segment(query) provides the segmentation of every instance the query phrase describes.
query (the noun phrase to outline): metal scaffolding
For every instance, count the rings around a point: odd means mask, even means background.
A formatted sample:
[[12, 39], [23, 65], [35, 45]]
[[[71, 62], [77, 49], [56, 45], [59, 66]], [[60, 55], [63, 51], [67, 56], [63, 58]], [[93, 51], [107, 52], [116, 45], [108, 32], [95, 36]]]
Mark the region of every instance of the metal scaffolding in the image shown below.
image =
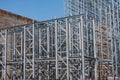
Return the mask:
[[[92, 26], [93, 30], [93, 34], [91, 35], [96, 36], [93, 38], [88, 35], [88, 37], [92, 38], [93, 44], [93, 52], [88, 51], [87, 53], [92, 53], [96, 54], [94, 56], [95, 60], [94, 67], [94, 78], [91, 79], [94, 80], [110, 80], [110, 78], [114, 79], [115, 80], [118, 78], [120, 78], [120, 58], [119, 60], [120, 54], [120, 20], [120, 0], [64, 0], [65, 2], [65, 10], [66, 16], [82, 14], [84, 15], [84, 19], [87, 20], [93, 20], [93, 24], [95, 24]], [[91, 40], [92, 39], [88, 39], [87, 44], [88, 45]], [[89, 27], [89, 25], [87, 26], [88, 23], [85, 23], [85, 26], [88, 27]], [[89, 29], [88, 31], [90, 34], [91, 29], [87, 28]], [[88, 48], [89, 48], [89, 46], [85, 47]], [[86, 49], [86, 51], [88, 50], [90, 49]]]
[[120, 72], [119, 71], [119, 52], [120, 46], [119, 35], [116, 35], [120, 32], [118, 31], [115, 36], [115, 34], [111, 32], [111, 29], [107, 28], [109, 26], [105, 24], [97, 24], [97, 20], [94, 19], [90, 20], [86, 20], [84, 19], [84, 15], [75, 15], [77, 16], [72, 16], [55, 19], [41, 22], [37, 23], [18, 26], [2, 29], [0, 31], [0, 52], [1, 50], [0, 64], [1, 68], [0, 69], [0, 76], [1, 80], [34, 80], [32, 79], [39, 80], [66, 80], [64, 79], [71, 80], [89, 80], [108, 79], [108, 77], [112, 77], [116, 78], [119, 77]]
[[[72, 16], [55, 19], [41, 22], [32, 24], [30, 24], [19, 26], [12, 27], [0, 30], [0, 42], [1, 48], [0, 46], [1, 54], [1, 59], [0, 64], [1, 68], [0, 72], [1, 76], [0, 75], [1, 80], [34, 80], [32, 79], [39, 80], [63, 80], [67, 79], [68, 80], [85, 79], [85, 77], [89, 78], [91, 75], [89, 70], [93, 69], [92, 62], [94, 63], [94, 57], [91, 57], [95, 54], [91, 53], [87, 53], [86, 48], [89, 45], [86, 45], [86, 41], [88, 41], [88, 37], [85, 37], [89, 35], [92, 37], [93, 32], [91, 31], [90, 34], [86, 34], [86, 29], [88, 28], [83, 25], [86, 23], [83, 19], [83, 15], [78, 15], [76, 16]], [[92, 30], [93, 22], [95, 21], [91, 20], [87, 22], [88, 24], [90, 29]]]
[[73, 16], [64, 17], [35, 23], [18, 26], [11, 27], [3, 29], [0, 29], [0, 80], [108, 80], [112, 79], [117, 80], [120, 76], [120, 38], [119, 15], [119, 0], [66, 0], [66, 10], [68, 14], [72, 15]]

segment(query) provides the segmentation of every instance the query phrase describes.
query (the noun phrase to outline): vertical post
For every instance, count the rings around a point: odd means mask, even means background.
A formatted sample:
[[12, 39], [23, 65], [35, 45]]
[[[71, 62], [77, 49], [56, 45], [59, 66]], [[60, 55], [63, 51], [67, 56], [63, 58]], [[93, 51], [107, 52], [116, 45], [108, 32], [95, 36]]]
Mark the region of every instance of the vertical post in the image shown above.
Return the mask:
[[[42, 41], [41, 37], [42, 31], [41, 33], [41, 28], [39, 28], [39, 52], [38, 57], [40, 60], [41, 56], [41, 39]], [[39, 69], [39, 73], [41, 72], [40, 67], [40, 65], [38, 65]], [[39, 74], [39, 80], [41, 80], [41, 75]]]
[[23, 59], [22, 54], [23, 56], [23, 32], [21, 32], [21, 61]]
[[26, 80], [26, 59], [25, 61], [26, 53], [26, 27], [24, 25], [24, 63], [23, 61], [24, 65], [24, 69], [23, 67], [24, 71], [23, 73], [25, 73], [23, 75], [23, 77], [24, 75], [23, 80]]
[[[49, 51], [50, 47], [50, 43], [49, 34], [50, 36], [49, 31], [49, 27], [47, 27], [47, 58], [49, 58], [50, 49]], [[48, 71], [48, 80], [49, 80], [49, 72], [50, 74], [49, 69], [49, 60], [48, 63], [47, 67]]]
[[15, 55], [16, 43], [16, 39], [15, 35], [16, 35], [14, 31], [14, 50], [13, 59], [15, 59]]
[[[71, 48], [72, 41], [71, 40], [72, 36], [71, 31], [72, 33], [71, 28], [71, 24], [69, 22], [69, 55], [71, 58], [72, 52], [72, 46]], [[70, 80], [72, 80], [72, 75], [68, 75], [70, 76]], [[70, 69], [69, 73], [73, 70], [71, 69]]]
[[35, 40], [34, 42], [35, 38], [35, 31], [34, 22], [32, 27], [33, 29], [33, 38], [32, 36], [33, 40], [33, 52], [32, 53], [33, 59], [32, 64], [33, 62], [32, 66], [33, 70], [33, 80], [35, 77], [35, 51], [34, 53], [35, 49]]
[[[100, 50], [101, 54], [100, 52], [101, 55], [99, 56], [100, 58], [101, 59], [99, 64], [100, 68], [100, 80], [102, 80], [103, 70], [103, 65], [102, 67], [103, 63], [103, 40], [102, 42], [103, 37], [102, 39], [103, 36], [102, 33], [103, 35], [102, 30], [102, 25], [103, 27], [102, 21], [102, 17], [100, 17]], [[100, 6], [100, 16], [102, 16], [102, 8]]]
[[[118, 46], [119, 47], [120, 44], [119, 43], [119, 36], [118, 38], [119, 34], [119, 25], [120, 27], [119, 22], [119, 6], [120, 8], [119, 4], [120, 6], [120, 1], [117, 2], [119, 2], [117, 8], [117, 34]], [[117, 70], [116, 68], [117, 72], [117, 76], [119, 76], [118, 71], [119, 69], [117, 64]], [[116, 55], [117, 61], [117, 63], [119, 63], [118, 59], [119, 61], [118, 56], [118, 55]], [[119, 50], [120, 48], [119, 48], [118, 49], [118, 53], [116, 54], [119, 54]]]
[[[23, 60], [23, 32], [21, 32], [21, 60]], [[22, 80], [22, 76], [21, 75], [20, 80]], [[22, 69], [21, 72], [23, 71]], [[23, 63], [22, 64], [23, 66]]]
[[[115, 13], [114, 8], [114, 0], [112, 0], [112, 13], [111, 11], [112, 15], [112, 21], [113, 23], [112, 28], [113, 34], [116, 34], [114, 32], [115, 24], [114, 13]], [[115, 54], [117, 53], [114, 53], [115, 51], [113, 53], [113, 69], [115, 68], [114, 63], [115, 65], [114, 60], [114, 56], [116, 59]], [[112, 41], [114, 44], [115, 39], [113, 39], [114, 37], [114, 35], [112, 36]], [[113, 70], [114, 71], [114, 80], [116, 76], [115, 77], [115, 72], [117, 71]], [[115, 45], [112, 45], [114, 51], [114, 49]]]
[[[14, 41], [13, 39], [13, 48], [14, 46], [13, 50], [13, 54], [11, 54], [12, 56], [13, 61], [17, 60], [16, 59], [16, 33], [14, 31], [13, 37]], [[13, 80], [15, 80], [15, 76], [13, 75]], [[13, 72], [14, 74], [15, 70], [13, 70]]]
[[71, 31], [72, 33], [70, 26], [71, 26], [69, 22], [69, 26], [68, 24], [69, 28], [69, 48], [70, 52], [69, 54], [71, 57], [71, 49], [72, 51], [71, 44], [72, 43], [71, 40], [72, 36]]
[[[81, 27], [81, 21], [79, 23], [79, 46], [80, 50], [79, 48], [80, 52], [79, 55], [81, 56], [82, 54], [81, 51], [82, 53], [81, 49], [82, 51], [82, 47], [81, 43], [82, 45], [81, 38], [82, 38], [81, 35], [81, 30], [82, 32]], [[83, 76], [81, 75], [80, 75], [81, 77]], [[81, 18], [79, 19], [81, 20]], [[80, 60], [81, 60], [81, 59], [80, 58]], [[80, 64], [81, 66], [81, 63]]]
[[8, 32], [6, 28], [5, 31], [5, 59], [4, 57], [5, 65], [4, 78], [6, 80], [7, 80], [7, 56], [8, 44]]
[[67, 80], [69, 80], [69, 30], [68, 19], [66, 17], [66, 52], [67, 64]]
[[40, 27], [39, 30], [39, 56], [38, 54], [39, 57], [37, 58], [41, 58], [41, 42], [42, 38], [41, 37], [42, 32], [40, 31], [42, 31]]
[[112, 68], [113, 78], [115, 78], [115, 74], [114, 65], [114, 58], [113, 45], [113, 39], [111, 39], [111, 49], [112, 53], [111, 51], [112, 55]]
[[[112, 63], [112, 77], [114, 77], [114, 63], [113, 56], [114, 58], [113, 50], [113, 46], [112, 41], [113, 43], [112, 36], [112, 28], [111, 23], [110, 24], [110, 34], [111, 32], [110, 38], [111, 42], [110, 43], [111, 47], [110, 45], [111, 51]], [[111, 7], [109, 5], [109, 10], [110, 18], [110, 22], [111, 22], [112, 18], [111, 17], [112, 14], [110, 14], [111, 12], [110, 13]]]
[[93, 44], [94, 49], [94, 53], [95, 63], [94, 67], [95, 65], [94, 69], [95, 67], [94, 72], [95, 70], [94, 74], [95, 72], [95, 80], [99, 80], [96, 78], [98, 77], [97, 74], [97, 64], [96, 57], [97, 59], [96, 50], [96, 39], [95, 34], [96, 36], [95, 29], [95, 23], [93, 19], [93, 38], [94, 46]]
[[[81, 21], [79, 23], [79, 42], [80, 52], [82, 47], [81, 45], [82, 41], [81, 43], [81, 30], [82, 32], [81, 27]], [[81, 57], [81, 52], [80, 55]], [[81, 20], [81, 16], [80, 19]]]
[[80, 17], [81, 21], [81, 41], [82, 53], [82, 80], [85, 80], [85, 71], [84, 58], [84, 36], [83, 32], [84, 34], [83, 24], [83, 20], [82, 16]]
[[108, 20], [108, 16], [109, 14], [106, 7], [105, 11], [106, 15], [106, 23], [105, 21], [106, 25], [106, 31], [107, 43], [107, 53], [108, 51], [107, 55], [108, 55], [107, 59], [111, 59], [108, 57], [110, 57], [109, 50], [108, 42], [109, 44], [108, 39], [108, 27], [109, 29], [108, 23], [109, 25]]
[[55, 49], [56, 61], [56, 80], [58, 80], [58, 59], [57, 55], [58, 51], [57, 38], [57, 20], [55, 20]]
[[116, 45], [117, 46], [116, 42], [117, 44], [116, 38], [114, 38], [114, 46], [115, 50], [114, 55], [115, 53], [115, 68], [116, 74], [115, 72], [116, 76], [117, 77], [118, 77], [118, 73], [117, 75], [118, 72], [117, 67], [117, 62], [118, 64], [117, 59], [117, 55], [118, 57], [116, 49], [117, 49]]
[[[86, 50], [88, 56], [90, 52], [88, 51], [90, 51], [89, 48], [90, 44], [88, 39], [89, 39], [90, 34], [88, 30], [91, 29], [87, 26], [90, 25], [91, 26], [90, 22], [88, 22], [85, 24], [86, 32], [86, 40], [87, 38], [86, 42], [87, 46], [86, 45], [87, 52]], [[90, 64], [89, 63], [89, 65], [90, 65]]]

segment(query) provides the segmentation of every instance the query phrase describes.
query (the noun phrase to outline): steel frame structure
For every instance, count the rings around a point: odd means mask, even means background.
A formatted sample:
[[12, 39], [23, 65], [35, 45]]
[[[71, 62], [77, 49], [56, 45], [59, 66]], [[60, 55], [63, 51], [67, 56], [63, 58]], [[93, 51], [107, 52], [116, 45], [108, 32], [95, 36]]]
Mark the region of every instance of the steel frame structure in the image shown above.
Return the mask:
[[1, 52], [0, 63], [1, 68], [0, 72], [1, 76], [1, 80], [34, 80], [32, 79], [39, 80], [66, 80], [64, 79], [71, 80], [87, 80], [91, 79], [93, 80], [104, 79], [108, 79], [108, 77], [115, 77], [113, 78], [119, 77], [119, 58], [116, 59], [119, 55], [120, 44], [118, 30], [116, 33], [112, 33], [110, 25], [102, 24], [98, 24], [96, 19], [88, 20], [87, 20], [83, 17], [86, 15], [78, 15], [76, 16], [72, 16], [55, 19], [41, 22], [32, 24], [30, 24], [19, 26], [12, 27], [0, 30], [0, 48]]
[[[93, 38], [94, 45], [93, 43], [94, 54], [97, 54], [93, 56], [96, 59], [94, 67], [95, 68], [94, 75], [94, 80], [104, 80], [108, 79], [109, 80], [109, 76], [110, 77], [115, 80], [116, 78], [120, 78], [120, 69], [119, 64], [120, 66], [120, 61], [118, 57], [120, 57], [120, 45], [119, 41], [120, 37], [119, 38], [120, 26], [119, 27], [120, 21], [119, 19], [120, 15], [120, 0], [64, 0], [65, 2], [65, 12], [66, 16], [73, 15], [83, 14], [85, 15], [84, 18], [86, 20], [96, 20], [92, 23], [94, 23], [93, 28], [94, 33], [92, 34], [96, 37]], [[87, 45], [89, 45], [88, 42], [91, 40], [88, 40], [87, 43]], [[88, 53], [92, 53], [90, 52], [88, 51]], [[109, 74], [110, 73], [112, 74]]]
[[[120, 38], [119, 15], [119, 0], [118, 1], [112, 0], [106, 1], [108, 0], [103, 0], [98, 2], [98, 0], [67, 0], [67, 7], [66, 7], [70, 15], [74, 15], [76, 16], [71, 16], [60, 18], [29, 24], [2, 29], [0, 31], [0, 79], [3, 80], [109, 80], [111, 76], [115, 80], [115, 79], [120, 77], [120, 58], [119, 60], [120, 52]], [[76, 15], [76, 14], [80, 14], [81, 15]]]
[[[85, 80], [87, 78], [92, 77], [90, 73], [91, 71], [89, 70], [93, 69], [92, 62], [94, 63], [94, 57], [91, 56], [95, 55], [93, 53], [89, 54], [86, 48], [87, 47], [86, 42], [90, 39], [92, 39], [88, 37], [89, 34], [92, 38], [93, 31], [92, 28], [94, 20], [86, 21], [84, 20], [83, 15], [79, 15], [75, 16], [72, 16], [55, 19], [41, 22], [32, 24], [30, 24], [19, 26], [12, 27], [0, 30], [1, 59], [0, 63], [1, 67], [1, 80], [34, 80], [32, 79], [39, 80], [66, 80], [64, 79], [71, 80], [81, 79]], [[87, 31], [89, 27], [91, 30], [91, 34], [85, 32]], [[88, 23], [87, 26], [85, 26], [85, 23]], [[92, 42], [89, 46], [93, 44]]]
[[1, 52], [0, 63], [1, 69], [0, 67], [1, 80], [34, 80], [32, 79], [39, 80], [66, 80], [64, 79], [71, 80], [87, 80], [91, 79], [93, 80], [104, 79], [108, 79], [108, 77], [115, 77], [113, 78], [119, 77], [119, 58], [116, 59], [117, 56], [119, 56], [120, 43], [119, 40], [119, 35], [116, 35], [120, 32], [119, 31], [114, 34], [111, 35], [111, 29], [107, 29], [107, 25], [106, 24], [102, 25], [97, 24], [97, 20], [94, 19], [90, 20], [85, 20], [84, 15], [75, 15], [77, 16], [72, 16], [55, 19], [41, 22], [32, 24], [27, 24], [25, 25], [12, 27], [0, 30], [0, 48]]

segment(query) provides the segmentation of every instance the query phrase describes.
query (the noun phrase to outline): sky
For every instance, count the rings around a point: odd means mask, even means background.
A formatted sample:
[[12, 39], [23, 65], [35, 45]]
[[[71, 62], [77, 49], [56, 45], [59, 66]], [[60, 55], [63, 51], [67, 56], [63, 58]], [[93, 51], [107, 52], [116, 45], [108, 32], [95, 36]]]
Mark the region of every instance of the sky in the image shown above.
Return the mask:
[[11, 12], [24, 16], [37, 20], [42, 21], [46, 20], [51, 19], [62, 17], [64, 16], [64, 0], [0, 0], [0, 8], [8, 11]]

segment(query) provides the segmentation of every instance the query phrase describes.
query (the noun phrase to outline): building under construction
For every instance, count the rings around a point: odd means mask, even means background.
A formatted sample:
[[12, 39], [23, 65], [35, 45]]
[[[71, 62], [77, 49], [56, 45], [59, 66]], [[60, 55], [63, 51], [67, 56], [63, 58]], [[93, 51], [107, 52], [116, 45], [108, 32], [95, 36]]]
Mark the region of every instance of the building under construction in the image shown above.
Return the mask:
[[17, 26], [13, 26], [8, 28], [7, 27], [0, 29], [0, 80], [120, 80], [120, 58], [119, 60], [120, 54], [120, 25], [119, 19], [120, 15], [120, 0], [65, 0], [65, 9], [66, 17], [43, 21]]

